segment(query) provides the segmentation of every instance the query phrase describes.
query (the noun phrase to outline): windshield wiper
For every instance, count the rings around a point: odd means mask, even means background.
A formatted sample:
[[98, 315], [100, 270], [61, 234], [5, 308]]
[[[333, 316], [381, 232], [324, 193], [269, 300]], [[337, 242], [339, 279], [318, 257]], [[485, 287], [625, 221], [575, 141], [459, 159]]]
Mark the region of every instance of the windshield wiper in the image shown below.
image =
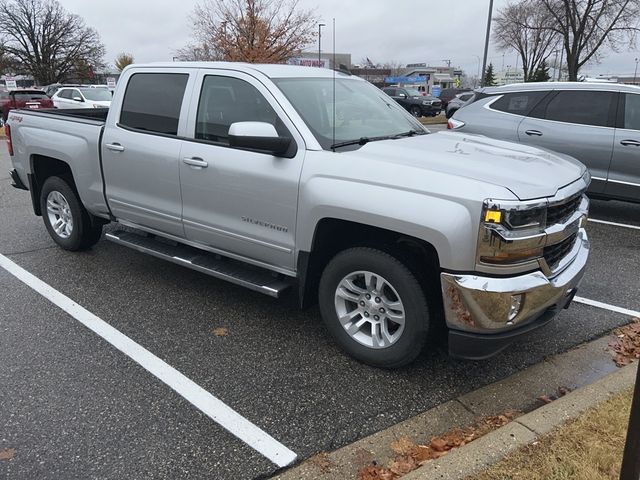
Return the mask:
[[337, 148], [354, 145], [360, 145], [362, 146], [370, 142], [375, 141], [392, 139], [396, 139], [416, 135], [426, 134], [426, 132], [421, 132], [417, 130], [410, 130], [410, 131], [398, 134], [381, 136], [375, 137], [362, 137], [358, 139], [350, 140], [345, 141], [336, 143], [330, 146], [331, 151]]

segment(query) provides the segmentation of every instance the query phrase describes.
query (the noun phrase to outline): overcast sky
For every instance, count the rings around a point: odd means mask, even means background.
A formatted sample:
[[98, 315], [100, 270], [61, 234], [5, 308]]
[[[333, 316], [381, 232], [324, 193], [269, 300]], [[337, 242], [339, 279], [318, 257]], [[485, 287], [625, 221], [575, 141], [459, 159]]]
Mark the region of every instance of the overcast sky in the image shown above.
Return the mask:
[[[394, 1], [382, 0], [353, 1], [339, 0], [299, 0], [302, 8], [315, 9], [318, 16], [328, 26], [323, 29], [323, 51], [331, 48], [332, 18], [336, 18], [336, 48], [337, 52], [352, 53], [352, 63], [358, 63], [366, 56], [378, 64], [393, 60], [405, 63], [427, 62], [432, 65], [444, 65], [443, 60], [450, 59], [453, 65], [461, 67], [471, 76], [479, 71], [477, 56], [482, 56], [489, 0]], [[107, 50], [106, 61], [111, 65], [119, 52], [131, 52], [138, 62], [170, 61], [176, 49], [189, 42], [191, 30], [188, 17], [197, 0], [109, 0], [105, 1], [59, 0], [66, 9], [83, 17], [88, 25], [98, 29]], [[599, 64], [588, 65], [581, 73], [594, 75], [600, 73], [633, 74], [638, 50], [629, 51], [625, 46], [620, 53], [607, 52], [606, 58]], [[516, 58], [515, 50], [504, 54], [491, 48], [490, 59], [498, 70], [507, 65], [515, 66]], [[495, 0], [495, 11], [505, 4], [507, 0]]]

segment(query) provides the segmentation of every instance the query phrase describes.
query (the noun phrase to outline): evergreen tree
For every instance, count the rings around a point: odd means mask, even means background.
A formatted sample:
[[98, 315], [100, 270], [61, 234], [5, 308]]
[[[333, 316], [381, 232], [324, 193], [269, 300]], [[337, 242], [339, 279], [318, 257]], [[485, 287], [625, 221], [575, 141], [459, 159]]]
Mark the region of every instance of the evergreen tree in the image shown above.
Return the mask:
[[483, 79], [483, 86], [494, 86], [496, 85], [496, 81], [494, 73], [494, 68], [492, 64], [493, 63], [490, 63], [487, 68]]
[[543, 60], [535, 72], [531, 79], [532, 82], [547, 82], [550, 80], [549, 67], [546, 61], [547, 60]]

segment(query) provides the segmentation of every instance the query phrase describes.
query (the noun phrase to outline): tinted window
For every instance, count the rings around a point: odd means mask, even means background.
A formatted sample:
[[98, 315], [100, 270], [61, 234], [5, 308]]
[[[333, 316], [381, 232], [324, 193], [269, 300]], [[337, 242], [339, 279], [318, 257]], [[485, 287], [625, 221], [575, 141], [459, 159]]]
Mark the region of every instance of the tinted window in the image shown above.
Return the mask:
[[188, 74], [143, 73], [145, 74], [134, 74], [129, 81], [124, 98], [120, 120], [121, 125], [136, 129], [172, 135], [177, 135], [180, 112], [188, 78]]
[[549, 101], [546, 112], [545, 119], [550, 120], [571, 123], [598, 126], [607, 126], [614, 93], [610, 92], [580, 91], [562, 91]]
[[61, 98], [66, 99], [70, 99], [71, 97], [71, 90], [69, 89], [61, 89], [57, 94], [58, 97]]
[[473, 93], [469, 93], [467, 94], [461, 94], [459, 98], [460, 98], [461, 101], [465, 102], [472, 98], [474, 94]]
[[549, 93], [545, 91], [537, 91], [535, 92], [527, 92], [509, 93], [504, 95], [492, 104], [490, 108], [496, 110], [508, 113], [525, 116], [528, 115], [538, 102]]
[[391, 96], [395, 96], [396, 94], [396, 90], [391, 88], [387, 88], [383, 90], [387, 95]]
[[267, 101], [254, 86], [242, 80], [229, 77], [207, 76], [204, 80], [199, 102], [195, 138], [205, 140], [229, 144], [228, 133], [230, 125], [236, 122], [253, 121], [270, 123], [274, 125], [280, 136], [288, 136], [288, 132], [279, 119], [276, 113]]
[[636, 130], [640, 130], [640, 95], [636, 94], [625, 94], [625, 111], [624, 128]]
[[28, 100], [34, 100], [49, 99], [44, 92], [40, 92], [36, 91], [37, 92], [15, 92], [13, 95], [16, 101], [17, 100], [23, 101]]

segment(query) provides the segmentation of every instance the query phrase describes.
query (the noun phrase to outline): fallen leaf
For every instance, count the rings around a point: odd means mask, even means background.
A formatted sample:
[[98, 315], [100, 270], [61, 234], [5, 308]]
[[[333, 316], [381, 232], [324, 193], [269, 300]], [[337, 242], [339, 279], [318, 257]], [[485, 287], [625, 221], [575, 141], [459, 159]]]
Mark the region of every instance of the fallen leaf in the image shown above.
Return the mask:
[[217, 337], [224, 337], [228, 336], [228, 329], [223, 327], [218, 327], [220, 328], [216, 328], [211, 332]]
[[417, 447], [415, 443], [411, 441], [408, 437], [402, 437], [396, 441], [391, 444], [391, 448], [396, 454], [401, 455], [409, 455]]
[[414, 470], [419, 466], [413, 457], [407, 455], [399, 457], [388, 467], [390, 471], [397, 475], [404, 475]]
[[309, 462], [314, 465], [318, 468], [324, 473], [328, 473], [331, 469], [333, 467], [333, 463], [329, 457], [328, 453], [322, 452], [315, 455], [309, 459]]
[[558, 388], [558, 396], [561, 397], [562, 397], [573, 391], [574, 390], [568, 387], [567, 387], [562, 386]]
[[552, 403], [553, 401], [553, 400], [550, 396], [546, 395], [543, 395], [536, 398], [546, 404]]
[[447, 448], [447, 443], [444, 439], [440, 438], [435, 438], [431, 441], [430, 445], [432, 449], [438, 452], [442, 452], [446, 450]]
[[0, 460], [11, 460], [15, 457], [16, 453], [16, 449], [12, 448], [5, 448], [7, 449], [0, 450]]

